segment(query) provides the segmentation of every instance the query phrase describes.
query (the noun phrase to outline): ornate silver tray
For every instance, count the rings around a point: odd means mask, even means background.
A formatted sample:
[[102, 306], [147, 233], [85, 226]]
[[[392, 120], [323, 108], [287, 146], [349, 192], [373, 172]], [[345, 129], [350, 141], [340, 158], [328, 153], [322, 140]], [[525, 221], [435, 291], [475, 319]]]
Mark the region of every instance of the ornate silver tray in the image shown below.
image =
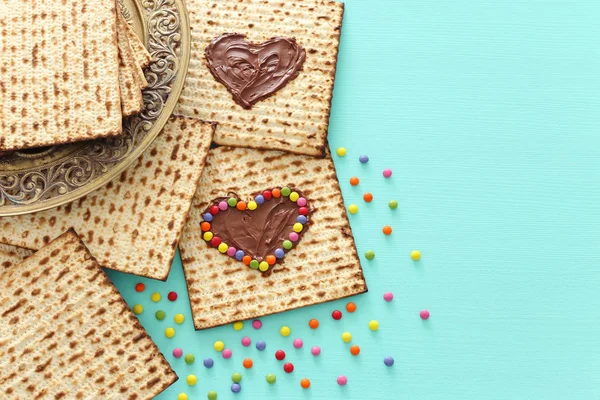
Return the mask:
[[124, 15], [152, 55], [152, 63], [144, 72], [149, 85], [143, 92], [145, 107], [141, 114], [123, 120], [123, 133], [118, 137], [4, 154], [0, 155], [0, 216], [30, 213], [58, 206], [75, 200], [108, 183], [136, 160], [158, 135], [173, 111], [184, 84], [190, 55], [190, 33], [186, 9], [182, 0], [118, 0]]

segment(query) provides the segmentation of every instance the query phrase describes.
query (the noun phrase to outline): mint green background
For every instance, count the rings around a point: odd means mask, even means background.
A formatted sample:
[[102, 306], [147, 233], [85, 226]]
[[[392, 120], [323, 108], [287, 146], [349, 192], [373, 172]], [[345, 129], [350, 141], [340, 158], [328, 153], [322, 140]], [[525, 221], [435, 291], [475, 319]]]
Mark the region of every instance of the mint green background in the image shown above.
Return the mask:
[[[144, 281], [149, 288], [141, 295], [132, 290], [139, 278], [109, 273], [130, 304], [141, 303], [146, 307], [140, 319], [182, 378], [159, 398], [174, 399], [184, 390], [193, 399], [205, 399], [207, 390], [217, 390], [220, 399], [600, 399], [600, 186], [600, 1], [551, 0], [438, 0], [347, 0], [329, 137], [332, 148], [347, 147], [348, 156], [335, 159], [346, 203], [356, 203], [361, 211], [350, 218], [370, 291], [354, 299], [359, 310], [336, 323], [329, 315], [334, 308], [344, 309], [346, 300], [263, 318], [264, 327], [256, 332], [248, 322], [240, 333], [230, 326], [194, 333], [179, 258], [167, 283]], [[187, 315], [175, 338], [168, 341], [162, 332], [177, 311]], [[272, 354], [283, 347], [297, 370], [287, 376]], [[348, 329], [363, 352], [353, 359], [339, 335]], [[193, 367], [169, 355], [176, 344], [197, 356]], [[223, 340], [234, 352], [233, 358], [225, 361], [211, 348], [214, 340]], [[243, 335], [267, 341], [266, 352], [240, 346]], [[233, 396], [229, 388], [231, 372], [243, 372], [242, 393]], [[184, 377], [191, 371], [200, 379], [195, 388], [188, 388]], [[159, 324], [152, 315], [159, 307], [167, 311], [168, 318]], [[215, 368], [207, 371], [200, 362], [206, 355], [215, 358]], [[175, 304], [165, 300], [168, 290], [177, 289], [181, 297]], [[240, 362], [246, 357], [254, 358], [255, 368], [244, 372]], [[372, 334], [366, 326], [370, 318], [380, 321], [380, 331]], [[312, 332], [306, 324], [313, 316], [321, 320], [321, 328]], [[290, 338], [282, 338], [277, 331], [285, 323], [293, 329]], [[160, 291], [165, 299], [155, 305], [148, 300], [152, 291]], [[297, 351], [290, 345], [295, 336], [303, 339], [306, 347]], [[270, 387], [263, 378], [268, 372], [277, 374], [278, 382]], [[423, 260], [414, 264], [408, 254], [419, 247]], [[387, 223], [395, 228], [391, 237], [383, 237], [380, 228]], [[383, 356], [392, 355], [397, 362], [391, 369], [383, 366]], [[303, 391], [298, 384], [302, 377], [311, 378], [312, 388]], [[431, 310], [431, 319], [423, 323], [417, 313], [424, 308]], [[388, 290], [395, 292], [394, 302], [385, 304], [381, 295]], [[341, 389], [334, 380], [341, 374], [348, 376], [348, 385]], [[361, 200], [364, 191], [371, 191], [376, 199], [368, 205]], [[368, 248], [376, 251], [376, 259], [370, 262], [361, 257]], [[315, 359], [309, 352], [313, 344], [322, 346], [322, 355]], [[394, 169], [392, 179], [384, 180], [380, 171], [387, 167]], [[359, 187], [351, 187], [347, 180], [355, 174], [361, 178]], [[372, 160], [365, 166], [358, 163], [359, 154], [368, 154]], [[400, 207], [392, 212], [386, 202], [395, 197]]]

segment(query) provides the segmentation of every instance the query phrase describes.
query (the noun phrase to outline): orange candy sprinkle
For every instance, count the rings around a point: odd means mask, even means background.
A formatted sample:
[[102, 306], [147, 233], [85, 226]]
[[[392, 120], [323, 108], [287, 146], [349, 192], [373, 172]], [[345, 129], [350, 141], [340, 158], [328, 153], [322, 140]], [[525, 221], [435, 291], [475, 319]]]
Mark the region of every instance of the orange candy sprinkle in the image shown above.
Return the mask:
[[382, 232], [386, 235], [390, 235], [392, 232], [392, 228], [389, 226], [384, 226], [382, 230]]
[[241, 211], [244, 211], [246, 209], [247, 205], [245, 202], [241, 201], [240, 201], [236, 204], [236, 208]]
[[352, 355], [356, 356], [360, 353], [360, 349], [359, 346], [355, 345], [354, 345], [350, 347], [350, 351]]
[[280, 189], [273, 189], [272, 192], [273, 197], [278, 198], [281, 196], [281, 192]]
[[203, 232], [208, 231], [210, 230], [211, 226], [212, 225], [208, 222], [202, 222], [201, 225], [201, 229]]
[[309, 327], [313, 329], [317, 329], [319, 325], [319, 321], [316, 319], [311, 319], [309, 322]]
[[350, 184], [353, 186], [355, 186], [359, 184], [359, 178], [357, 177], [352, 177], [350, 180]]
[[273, 255], [268, 255], [265, 260], [270, 265], [271, 265], [275, 264], [276, 260], [276, 257]]
[[366, 203], [367, 202], [371, 202], [373, 199], [373, 195], [369, 192], [368, 192], [363, 195], [363, 198]]
[[247, 358], [243, 360], [243, 366], [247, 369], [248, 369], [252, 368], [253, 364], [253, 363], [252, 359], [248, 358]]
[[300, 383], [302, 388], [307, 389], [310, 387], [310, 380], [306, 378], [303, 378]]
[[246, 265], [248, 266], [252, 260], [252, 257], [250, 256], [245, 256], [242, 258], [242, 262]]
[[355, 312], [357, 307], [356, 308], [356, 304], [352, 302], [348, 302], [346, 306], [346, 310], [351, 313]]
[[135, 287], [136, 292], [143, 292], [145, 288], [145, 285], [144, 284], [140, 282], [141, 283], [137, 283]]

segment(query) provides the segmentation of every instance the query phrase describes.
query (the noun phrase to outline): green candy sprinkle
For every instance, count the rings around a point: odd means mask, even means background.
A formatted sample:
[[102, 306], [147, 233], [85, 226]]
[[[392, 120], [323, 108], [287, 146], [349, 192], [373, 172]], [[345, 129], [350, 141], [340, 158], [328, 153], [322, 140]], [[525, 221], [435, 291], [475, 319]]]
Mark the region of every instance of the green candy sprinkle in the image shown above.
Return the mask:
[[281, 190], [281, 194], [285, 197], [289, 196], [291, 192], [291, 189], [287, 187], [283, 187]]
[[241, 373], [237, 372], [236, 372], [232, 374], [232, 380], [234, 383], [238, 383], [242, 380], [242, 376]]
[[166, 317], [166, 313], [164, 311], [160, 310], [158, 310], [155, 314], [156, 319], [158, 320], [162, 320]]
[[284, 249], [288, 249], [287, 250], [291, 249], [293, 245], [291, 241], [289, 240], [284, 240], [282, 246], [283, 244]]
[[395, 200], [390, 200], [388, 204], [391, 209], [396, 209], [398, 206], [398, 202]]
[[189, 364], [193, 364], [195, 360], [195, 356], [194, 355], [190, 353], [191, 354], [187, 354], [184, 358], [185, 362], [189, 365]]
[[231, 207], [232, 207], [236, 206], [237, 202], [237, 199], [233, 198], [229, 198], [227, 201], [228, 205]]
[[274, 384], [276, 381], [276, 376], [273, 374], [270, 374], [266, 375], [266, 381], [270, 384]]
[[371, 250], [369, 250], [365, 252], [365, 256], [367, 259], [368, 260], [372, 260], [375, 256], [375, 252]]
[[208, 400], [216, 400], [217, 398], [217, 393], [214, 391], [209, 391], [207, 396], [208, 398]]
[[250, 267], [251, 268], [257, 270], [259, 266], [259, 262], [256, 260], [252, 260], [249, 265]]

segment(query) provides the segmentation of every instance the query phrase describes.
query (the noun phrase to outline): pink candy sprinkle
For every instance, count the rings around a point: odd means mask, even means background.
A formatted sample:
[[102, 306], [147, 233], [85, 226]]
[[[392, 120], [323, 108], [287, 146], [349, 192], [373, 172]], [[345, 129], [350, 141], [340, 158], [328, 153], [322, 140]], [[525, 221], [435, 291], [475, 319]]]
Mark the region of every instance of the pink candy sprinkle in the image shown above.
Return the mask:
[[320, 347], [316, 346], [314, 346], [313, 348], [312, 346], [311, 352], [313, 356], [317, 356], [320, 355], [321, 351]]
[[262, 326], [262, 322], [259, 320], [254, 320], [252, 323], [252, 327], [255, 329], [260, 329]]
[[232, 354], [232, 353], [231, 349], [224, 349], [222, 352], [222, 354], [223, 358], [227, 359], [231, 358]]
[[383, 296], [384, 300], [388, 302], [392, 301], [394, 296], [393, 295], [391, 292], [385, 292]]
[[297, 338], [298, 339], [294, 339], [293, 344], [294, 348], [299, 349], [303, 346], [303, 341], [301, 339]]
[[346, 377], [342, 375], [343, 376], [338, 376], [337, 381], [337, 383], [341, 386], [343, 386], [347, 384], [347, 379]]
[[248, 337], [244, 337], [241, 342], [243, 346], [250, 346], [251, 342], [251, 339]]
[[181, 348], [175, 348], [172, 353], [175, 358], [180, 358], [182, 356], [183, 352]]
[[428, 310], [422, 310], [421, 312], [420, 310], [420, 315], [421, 319], [426, 320], [430, 317], [430, 314]]
[[293, 242], [294, 242], [298, 241], [299, 238], [298, 233], [294, 232], [291, 232], [289, 235], [289, 239]]
[[227, 255], [231, 257], [233, 257], [236, 253], [237, 249], [234, 247], [229, 247], [227, 250]]
[[391, 177], [392, 173], [392, 170], [390, 169], [384, 169], [383, 171], [383, 175], [386, 179], [387, 178]]
[[301, 197], [300, 197], [297, 201], [298, 206], [302, 207], [306, 206], [307, 202], [305, 198]]
[[228, 205], [227, 202], [223, 201], [222, 201], [218, 204], [218, 208], [222, 211], [224, 211], [228, 209]]

